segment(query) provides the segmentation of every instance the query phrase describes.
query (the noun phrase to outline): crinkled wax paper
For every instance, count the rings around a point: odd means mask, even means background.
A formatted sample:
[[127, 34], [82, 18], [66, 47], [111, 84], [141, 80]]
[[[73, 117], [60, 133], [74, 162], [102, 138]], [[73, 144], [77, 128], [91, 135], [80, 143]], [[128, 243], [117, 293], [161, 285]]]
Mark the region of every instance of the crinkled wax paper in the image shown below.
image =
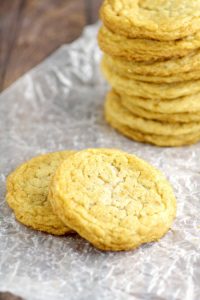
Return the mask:
[[[107, 125], [103, 117], [103, 99], [108, 88], [99, 71], [100, 52], [97, 45], [96, 38], [98, 24], [86, 29], [82, 37], [71, 45], [64, 45], [44, 62], [21, 78], [0, 96], [0, 193], [0, 291], [9, 290], [29, 300], [122, 300], [134, 299], [150, 300], [200, 300], [200, 143], [190, 147], [174, 148], [160, 148], [134, 142], [120, 135]], [[162, 170], [166, 175], [174, 187], [178, 205], [178, 213], [172, 229], [161, 241], [143, 246], [134, 251], [116, 253], [98, 251], [83, 239], [77, 236], [57, 237], [31, 230], [16, 222], [13, 214], [5, 202], [5, 179], [7, 174], [19, 164], [37, 154], [64, 149], [81, 149], [90, 147], [115, 147], [138, 155]]]

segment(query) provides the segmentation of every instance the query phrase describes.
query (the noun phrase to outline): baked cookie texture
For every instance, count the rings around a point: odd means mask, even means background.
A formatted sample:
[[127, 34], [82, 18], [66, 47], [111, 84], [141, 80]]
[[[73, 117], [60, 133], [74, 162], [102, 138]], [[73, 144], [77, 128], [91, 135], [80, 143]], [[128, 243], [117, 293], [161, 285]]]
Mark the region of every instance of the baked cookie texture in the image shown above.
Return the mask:
[[112, 90], [107, 96], [105, 104], [105, 112], [106, 116], [110, 116], [114, 118], [114, 119], [123, 120], [123, 124], [135, 130], [138, 130], [147, 133], [160, 135], [175, 136], [183, 135], [193, 133], [200, 133], [200, 122], [194, 122], [180, 123], [178, 122], [174, 123], [157, 121], [145, 118], [140, 117], [133, 113], [130, 113], [128, 109], [125, 107], [123, 105], [119, 95]]
[[[103, 22], [98, 35], [98, 42], [101, 49], [104, 53], [101, 64], [102, 72], [114, 91], [107, 97], [105, 108], [105, 116], [108, 123], [125, 135], [137, 141], [148, 142], [162, 146], [179, 146], [193, 143], [199, 140], [199, 132], [200, 108], [199, 102], [200, 88], [200, 25], [199, 21], [200, 13], [200, 1], [189, 0], [104, 0], [101, 10], [101, 18]], [[114, 104], [114, 100], [107, 100], [114, 97], [113, 92], [117, 94], [120, 100]]]
[[113, 88], [121, 93], [131, 96], [136, 96], [140, 97], [153, 99], [157, 98], [162, 99], [173, 99], [190, 95], [200, 93], [200, 79], [192, 81], [192, 80], [188, 81], [173, 83], [153, 83], [136, 80], [126, 77], [121, 76], [113, 72], [107, 65], [102, 62], [101, 67], [103, 73], [105, 77], [110, 84]]
[[161, 147], [176, 147], [194, 144], [195, 143], [199, 141], [200, 137], [200, 133], [189, 134], [185, 135], [174, 136], [168, 135], [162, 136], [164, 135], [151, 134], [145, 133], [138, 130], [135, 130], [123, 124], [123, 121], [119, 121], [113, 118], [109, 115], [106, 115], [106, 119], [109, 124], [119, 132], [123, 134], [125, 136], [133, 140], [144, 143], [148, 143]]
[[171, 116], [178, 113], [183, 114], [188, 114], [188, 117], [198, 115], [198, 114], [200, 110], [200, 94], [198, 93], [193, 95], [171, 99], [159, 99], [159, 97], [154, 99], [146, 98], [135, 96], [129, 96], [125, 94], [118, 91], [116, 92], [119, 94], [124, 105], [129, 106], [136, 105], [144, 109], [157, 113], [170, 114]]
[[101, 17], [104, 24], [112, 31], [128, 37], [135, 38], [139, 37], [142, 38], [148, 38], [165, 41], [177, 40], [191, 35], [200, 30], [200, 2], [195, 0], [105, 0], [101, 9]]
[[49, 183], [57, 167], [64, 159], [68, 159], [75, 151], [61, 151], [38, 156], [24, 163], [8, 176], [7, 181], [7, 190], [6, 199], [9, 206], [13, 210], [17, 220], [23, 224], [34, 229], [57, 235], [64, 235], [72, 230], [62, 222], [53, 211], [50, 202], [48, 201]]
[[149, 76], [149, 75], [138, 74], [133, 71], [132, 72], [130, 68], [124, 69], [123, 63], [122, 65], [115, 63], [115, 60], [110, 59], [109, 60], [107, 56], [104, 56], [102, 60], [102, 65], [103, 69], [104, 67], [110, 70], [115, 74], [116, 74], [122, 77], [126, 77], [137, 81], [155, 83], [161, 83], [159, 84], [166, 83], [172, 83], [185, 82], [187, 85], [187, 81], [198, 80], [200, 79], [200, 69], [195, 70], [186, 72], [179, 73], [174, 75], [166, 76], [157, 76], [153, 75]]
[[155, 241], [159, 239], [168, 231], [171, 226], [176, 213], [176, 201], [171, 186], [160, 172], [142, 160], [134, 156], [118, 150], [110, 149], [90, 149], [78, 152], [71, 156], [70, 160], [66, 160], [59, 166], [54, 175], [50, 187], [50, 200], [53, 208], [65, 224], [77, 232], [99, 249], [116, 251], [133, 249], [144, 243]]
[[105, 53], [103, 57], [103, 61], [105, 61], [114, 69], [121, 73], [144, 75], [144, 76], [155, 77], [155, 76], [165, 78], [163, 77], [183, 76], [182, 74], [185, 74], [200, 71], [200, 52], [199, 50], [193, 51], [190, 55], [179, 58], [174, 58], [167, 60], [155, 61], [143, 62], [145, 61], [138, 62], [134, 60], [130, 61], [118, 57], [114, 57], [109, 55]]
[[195, 50], [199, 49], [200, 45], [200, 33], [195, 34], [197, 35], [187, 37], [186, 39], [174, 41], [167, 42], [163, 42], [155, 40], [147, 39], [131, 39], [115, 34], [107, 29], [104, 25], [100, 30], [98, 35], [98, 39], [99, 45], [103, 52], [104, 52], [111, 56], [123, 58], [129, 61], [133, 60], [138, 61], [149, 61], [154, 60], [154, 61], [173, 58], [183, 57], [191, 54]]
[[140, 107], [135, 103], [126, 101], [122, 96], [121, 103], [129, 112], [134, 114], [145, 119], [154, 120], [163, 122], [178, 123], [183, 123], [200, 122], [200, 110], [199, 112], [191, 113], [161, 113], [149, 110], [145, 108]]

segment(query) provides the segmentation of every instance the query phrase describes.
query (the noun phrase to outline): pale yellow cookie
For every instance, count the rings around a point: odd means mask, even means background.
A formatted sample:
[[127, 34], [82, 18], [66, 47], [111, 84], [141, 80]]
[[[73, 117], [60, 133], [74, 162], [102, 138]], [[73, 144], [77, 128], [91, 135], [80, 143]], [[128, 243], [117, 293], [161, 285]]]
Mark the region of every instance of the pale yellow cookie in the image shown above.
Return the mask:
[[132, 60], [145, 62], [176, 58], [181, 57], [192, 54], [193, 51], [200, 48], [200, 32], [194, 35], [181, 40], [166, 42], [144, 39], [133, 39], [127, 38], [117, 34], [110, 31], [104, 26], [99, 30], [98, 39], [99, 45], [103, 52], [107, 53], [108, 55], [132, 61]]
[[190, 95], [200, 93], [200, 80], [182, 82], [174, 83], [165, 83], [161, 84], [155, 83], [151, 83], [139, 81], [125, 77], [120, 76], [110, 70], [106, 64], [101, 64], [102, 70], [105, 77], [112, 87], [121, 94], [124, 94], [130, 96], [136, 96], [140, 97], [153, 99], [157, 98], [162, 99], [173, 99]]
[[148, 82], [153, 83], [172, 83], [196, 80], [200, 79], [200, 68], [199, 70], [195, 70], [188, 72], [183, 72], [178, 74], [167, 76], [162, 76], [146, 75], [138, 74], [128, 69], [123, 68], [117, 64], [115, 64], [115, 60], [113, 58], [113, 61], [109, 59], [107, 59], [107, 56], [104, 56], [102, 60], [102, 65], [104, 65], [108, 67], [112, 72], [117, 74], [117, 75], [138, 81]]
[[110, 117], [115, 119], [120, 121], [118, 122], [123, 122], [124, 125], [129, 127], [137, 131], [141, 131], [145, 133], [161, 135], [172, 136], [186, 135], [192, 133], [200, 133], [200, 122], [180, 123], [175, 123], [165, 122], [150, 120], [140, 117], [132, 113], [126, 108], [122, 104], [120, 97], [116, 92], [112, 91], [107, 95], [105, 106], [105, 110], [106, 118]]
[[182, 73], [186, 74], [195, 71], [200, 71], [200, 51], [198, 50], [188, 55], [181, 58], [174, 58], [166, 60], [156, 61], [143, 62], [129, 61], [117, 57], [113, 57], [106, 54], [104, 54], [107, 63], [112, 66], [116, 68], [119, 72], [136, 74], [150, 76], [168, 77], [175, 76], [181, 76]]
[[113, 31], [129, 37], [136, 37], [149, 38], [167, 41], [173, 40], [177, 40], [190, 35], [200, 30], [200, 2], [197, 0], [104, 0], [101, 10], [101, 17], [104, 23]]
[[119, 91], [116, 92], [121, 95], [121, 97], [123, 101], [127, 103], [127, 105], [131, 105], [135, 103], [138, 106], [142, 108], [156, 113], [173, 114], [178, 113], [185, 114], [189, 113], [189, 114], [194, 116], [196, 114], [197, 116], [200, 111], [200, 93], [188, 96], [176, 98], [174, 99], [161, 99], [157, 98], [153, 99], [140, 97], [136, 96], [129, 96], [123, 93], [119, 93]]
[[106, 119], [109, 124], [115, 129], [127, 137], [131, 139], [139, 142], [148, 143], [158, 146], [163, 147], [177, 147], [181, 146], [194, 144], [200, 140], [200, 134], [199, 132], [185, 135], [174, 136], [166, 135], [161, 135], [145, 133], [141, 131], [137, 130], [135, 130], [123, 124], [123, 119], [120, 123], [119, 120], [114, 119], [112, 115], [106, 115]]
[[6, 198], [7, 202], [14, 212], [17, 220], [23, 224], [34, 229], [57, 235], [62, 235], [71, 231], [71, 229], [67, 226], [53, 213], [51, 205], [48, 199], [49, 183], [57, 167], [65, 159], [67, 159], [75, 152], [71, 151], [63, 151], [43, 155], [33, 158], [20, 166], [7, 177], [7, 191]]
[[[169, 113], [171, 112], [161, 113], [149, 110], [146, 108], [141, 107], [137, 105], [137, 100], [136, 102], [132, 101], [127, 101], [127, 99], [122, 96], [121, 97], [122, 105], [129, 110], [129, 111], [138, 116], [146, 119], [162, 121], [167, 122], [175, 123], [180, 122], [178, 123], [183, 123], [200, 122], [200, 111], [198, 111], [194, 113]], [[148, 101], [147, 99], [146, 102]]]
[[159, 239], [168, 231], [171, 226], [176, 213], [176, 201], [171, 186], [160, 172], [146, 162], [134, 156], [118, 150], [110, 149], [89, 149], [77, 153], [72, 156], [70, 160], [63, 162], [57, 170], [53, 178], [50, 188], [53, 197], [50, 197], [54, 210], [68, 226], [72, 228], [96, 247], [103, 250], [112, 250], [114, 251], [134, 249], [144, 243], [155, 241]]

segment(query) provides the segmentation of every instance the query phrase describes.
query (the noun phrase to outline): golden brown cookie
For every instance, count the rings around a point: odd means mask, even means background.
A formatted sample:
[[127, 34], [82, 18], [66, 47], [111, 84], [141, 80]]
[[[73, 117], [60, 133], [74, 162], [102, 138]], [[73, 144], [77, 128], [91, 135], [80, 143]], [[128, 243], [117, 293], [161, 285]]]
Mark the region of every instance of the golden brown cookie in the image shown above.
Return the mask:
[[106, 64], [101, 64], [102, 70], [105, 77], [112, 87], [121, 94], [124, 94], [130, 96], [136, 96], [140, 97], [153, 99], [157, 98], [162, 99], [173, 99], [190, 95], [200, 93], [200, 80], [188, 81], [184, 82], [172, 83], [165, 83], [161, 84], [157, 83], [152, 83], [139, 81], [125, 77], [120, 76], [110, 70]]
[[155, 241], [159, 239], [168, 231], [171, 226], [176, 213], [176, 201], [171, 186], [160, 172], [146, 162], [134, 156], [118, 150], [110, 149], [89, 149], [77, 153], [72, 156], [70, 160], [63, 162], [57, 170], [53, 178], [50, 188], [51, 193], [53, 197], [50, 197], [52, 205], [55, 211], [67, 225], [75, 230], [96, 247], [103, 250], [111, 250], [116, 251], [133, 249], [144, 243]]
[[200, 2], [193, 0], [104, 0], [101, 10], [101, 17], [104, 23], [113, 31], [129, 37], [138, 37], [155, 39], [167, 41], [177, 40], [190, 35], [200, 30]]
[[140, 131], [145, 133], [161, 135], [172, 136], [186, 135], [192, 133], [200, 133], [200, 122], [181, 123], [177, 123], [163, 122], [150, 120], [140, 117], [139, 117], [131, 112], [126, 108], [122, 104], [119, 94], [113, 91], [112, 91], [106, 96], [105, 110], [105, 114], [107, 119], [112, 118], [119, 121], [119, 122], [123, 122], [124, 125], [129, 127], [136, 131]]
[[137, 61], [145, 62], [176, 58], [181, 57], [192, 54], [193, 51], [200, 48], [200, 32], [193, 36], [191, 36], [181, 40], [166, 42], [144, 39], [133, 39], [127, 38], [117, 34], [110, 31], [104, 26], [99, 30], [98, 39], [99, 45], [103, 52], [107, 53], [108, 55], [132, 61], [132, 60]]
[[102, 65], [104, 65], [108, 67], [112, 72], [117, 74], [117, 75], [138, 81], [148, 82], [153, 83], [172, 83], [196, 80], [200, 79], [200, 68], [199, 70], [195, 70], [188, 72], [183, 72], [178, 74], [167, 76], [161, 76], [137, 74], [133, 70], [127, 69], [116, 63], [115, 62], [115, 58], [111, 59], [108, 59], [108, 56], [104, 56], [102, 60]]
[[14, 212], [17, 220], [25, 225], [35, 229], [57, 235], [62, 235], [71, 231], [71, 229], [67, 226], [53, 213], [51, 205], [48, 199], [49, 183], [57, 167], [65, 159], [67, 159], [75, 152], [71, 151], [62, 151], [38, 156], [31, 159], [20, 166], [7, 177], [7, 193], [6, 198], [7, 202]]

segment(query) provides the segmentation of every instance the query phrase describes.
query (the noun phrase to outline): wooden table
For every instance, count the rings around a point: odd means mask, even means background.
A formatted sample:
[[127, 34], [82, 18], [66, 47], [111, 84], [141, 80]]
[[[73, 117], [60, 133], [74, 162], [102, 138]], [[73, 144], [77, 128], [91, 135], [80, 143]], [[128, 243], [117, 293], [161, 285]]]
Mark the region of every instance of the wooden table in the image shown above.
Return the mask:
[[7, 87], [23, 74], [29, 70], [58, 48], [62, 44], [71, 42], [79, 36], [84, 26], [94, 22], [98, 19], [98, 11], [102, 0], [0, 0], [0, 92]]

